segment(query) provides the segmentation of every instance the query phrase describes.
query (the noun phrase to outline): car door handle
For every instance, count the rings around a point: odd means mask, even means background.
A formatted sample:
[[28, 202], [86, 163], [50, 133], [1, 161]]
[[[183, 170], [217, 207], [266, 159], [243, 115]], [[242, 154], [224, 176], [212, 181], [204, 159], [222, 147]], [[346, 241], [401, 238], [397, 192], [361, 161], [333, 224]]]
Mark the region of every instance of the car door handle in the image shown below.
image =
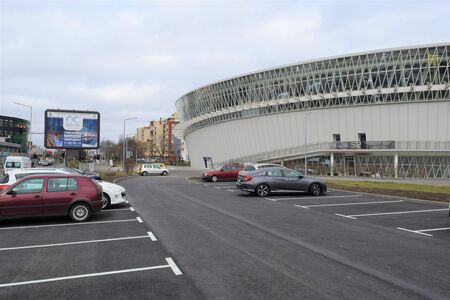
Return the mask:
[[73, 192], [69, 194], [72, 196], [74, 196], [78, 194]]
[[36, 198], [40, 198], [40, 195], [35, 195], [33, 198], [38, 199]]

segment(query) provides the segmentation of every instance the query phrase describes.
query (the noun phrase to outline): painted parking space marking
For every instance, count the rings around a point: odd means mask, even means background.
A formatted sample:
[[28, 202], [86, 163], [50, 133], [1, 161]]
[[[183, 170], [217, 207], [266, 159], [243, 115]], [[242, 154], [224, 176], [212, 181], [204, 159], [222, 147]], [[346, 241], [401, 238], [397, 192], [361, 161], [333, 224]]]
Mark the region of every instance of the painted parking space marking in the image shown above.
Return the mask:
[[130, 211], [134, 212], [136, 210], [132, 207], [128, 208], [130, 209]]
[[139, 239], [149, 238], [148, 234], [141, 236], [133, 236], [129, 237], [113, 238], [108, 239], [90, 240], [71, 242], [60, 243], [48, 244], [35, 245], [27, 246], [12, 247], [4, 248], [0, 248], [0, 251], [6, 251], [15, 250], [28, 249], [39, 248], [54, 247], [72, 245], [84, 244], [109, 242], [126, 240]]
[[341, 214], [336, 213], [335, 215], [338, 216], [351, 219], [356, 220], [356, 218], [349, 216]]
[[423, 233], [419, 231], [411, 230], [399, 227], [396, 228], [403, 231], [405, 231], [417, 234], [428, 236], [433, 236], [430, 234]]
[[75, 223], [66, 223], [58, 224], [40, 225], [20, 226], [10, 227], [0, 228], [0, 230], [24, 229], [33, 228], [57, 227], [68, 226], [88, 225], [101, 224], [114, 223], [125, 222], [129, 222], [138, 221], [136, 220], [138, 219], [135, 218], [131, 219], [114, 220], [106, 221], [95, 221], [91, 222]]
[[404, 211], [391, 212], [377, 213], [364, 214], [352, 215], [334, 214], [336, 215], [344, 217], [356, 219], [358, 217], [378, 216], [389, 215], [409, 214], [416, 213], [438, 212], [441, 211], [446, 211], [449, 209], [445, 208], [447, 209], [436, 209], [424, 210]]
[[143, 221], [141, 217], [136, 217], [136, 218], [139, 223], [143, 223]]
[[129, 269], [125, 269], [105, 272], [92, 273], [76, 275], [43, 279], [34, 280], [8, 283], [0, 284], [0, 288], [7, 287], [26, 285], [59, 281], [67, 280], [71, 280], [75, 279], [92, 277], [112, 275], [119, 274], [144, 271], [160, 269], [167, 268], [171, 268], [175, 275], [182, 275], [181, 271], [180, 271], [171, 258], [165, 258], [168, 263], [167, 265], [162, 265], [146, 267]]
[[333, 204], [329, 204], [311, 205], [304, 205], [306, 206], [298, 205], [294, 205], [294, 206], [302, 208], [309, 209], [313, 207], [325, 207], [344, 206], [362, 205], [379, 204], [383, 204], [396, 203], [403, 202], [403, 200], [394, 200], [392, 201], [382, 201], [364, 202], [344, 203]]
[[116, 209], [110, 209], [102, 210], [102, 212], [107, 212], [122, 211], [129, 211], [132, 209], [128, 208], [118, 208]]
[[417, 230], [421, 232], [426, 232], [439, 231], [450, 230], [450, 227], [446, 227], [442, 228], [437, 228], [429, 229]]
[[148, 236], [148, 238], [149, 236], [152, 241], [157, 241], [157, 239], [154, 234], [150, 231], [148, 233], [147, 231]]
[[172, 258], [165, 258], [175, 275], [180, 276], [178, 275], [182, 275], [182, 272], [181, 271], [175, 263]]
[[129, 204], [129, 202], [130, 201], [126, 200], [125, 203]]
[[240, 190], [236, 190], [229, 189], [226, 191], [232, 192], [236, 192]]
[[399, 227], [397, 227], [397, 229], [414, 233], [429, 236], [434, 236], [431, 234], [426, 233], [426, 232], [430, 232], [441, 231], [450, 230], [450, 227], [436, 228], [426, 229], [416, 230], [412, 230]]
[[346, 195], [328, 196], [324, 196], [306, 197], [299, 197], [281, 198], [266, 198], [267, 200], [274, 201], [294, 200], [300, 200], [304, 199], [307, 200], [316, 199], [316, 200], [332, 198], [350, 198], [361, 197], [363, 196], [359, 194], [357, 195]]

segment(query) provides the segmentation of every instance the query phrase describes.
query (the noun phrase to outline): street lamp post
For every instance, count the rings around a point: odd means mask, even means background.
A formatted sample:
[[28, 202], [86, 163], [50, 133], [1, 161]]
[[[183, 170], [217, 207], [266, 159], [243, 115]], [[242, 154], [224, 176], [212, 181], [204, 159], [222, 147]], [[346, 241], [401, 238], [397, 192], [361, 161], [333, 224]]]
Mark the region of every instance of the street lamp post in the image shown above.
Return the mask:
[[309, 112], [305, 112], [304, 121], [304, 155], [305, 161], [304, 168], [305, 166], [304, 175], [306, 176], [308, 172], [307, 165], [307, 154], [308, 156], [307, 149], [307, 116], [311, 113]]
[[130, 120], [137, 119], [137, 117], [134, 117], [130, 118], [124, 119], [123, 124], [123, 147], [122, 164], [122, 168], [123, 172], [125, 172], [125, 168], [126, 152], [125, 154], [126, 148], [125, 150], [126, 144], [126, 121]]
[[29, 144], [31, 141], [31, 136], [32, 118], [32, 106], [24, 104], [17, 102], [13, 102], [14, 104], [22, 106], [27, 107], [30, 109], [30, 124], [28, 130], [27, 140], [27, 144], [26, 149], [27, 149], [27, 153], [28, 155], [28, 150]]

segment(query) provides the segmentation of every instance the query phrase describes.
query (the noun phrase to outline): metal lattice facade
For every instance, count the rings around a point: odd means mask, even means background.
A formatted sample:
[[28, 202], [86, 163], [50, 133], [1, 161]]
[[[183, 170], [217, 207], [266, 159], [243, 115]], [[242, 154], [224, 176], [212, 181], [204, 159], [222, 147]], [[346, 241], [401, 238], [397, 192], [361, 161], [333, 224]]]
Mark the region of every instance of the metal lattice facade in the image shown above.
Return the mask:
[[[218, 163], [234, 160], [257, 153], [252, 149], [252, 144], [241, 152], [231, 151], [228, 157], [223, 153], [216, 155], [215, 148], [198, 144], [203, 133], [210, 139], [215, 135], [210, 130], [216, 129], [218, 137], [224, 133], [217, 130], [237, 130], [224, 123], [248, 124], [239, 121], [246, 119], [258, 119], [273, 122], [272, 127], [278, 127], [278, 135], [291, 129], [287, 127], [295, 123], [297, 130], [303, 130], [302, 122], [296, 123], [295, 119], [302, 120], [307, 118], [307, 112], [314, 112], [310, 118], [313, 124], [321, 124], [316, 118], [332, 118], [332, 113], [327, 116], [318, 111], [325, 110], [338, 113], [346, 118], [352, 118], [360, 114], [366, 119], [371, 117], [370, 108], [388, 105], [401, 117], [390, 116], [386, 121], [398, 128], [409, 126], [414, 120], [408, 119], [408, 112], [427, 109], [427, 119], [434, 114], [428, 111], [434, 109], [439, 112], [439, 118], [450, 118], [449, 106], [450, 96], [449, 43], [410, 48], [392, 49], [311, 61], [257, 72], [221, 81], [195, 90], [181, 97], [176, 103], [192, 163], [201, 166], [199, 156], [210, 156]], [[417, 136], [413, 133], [403, 135], [397, 131], [394, 138], [377, 133], [377, 140], [393, 139], [400, 142], [417, 141], [450, 141], [448, 129], [443, 129], [442, 138], [436, 136], [428, 137], [420, 132], [425, 125], [421, 124]], [[292, 143], [282, 138], [274, 145], [270, 146], [263, 144], [259, 148], [262, 152], [302, 145], [303, 138], [295, 136]], [[310, 142], [330, 142], [331, 136], [326, 129], [316, 133], [325, 135], [321, 140], [312, 132], [306, 133], [314, 136]], [[283, 125], [283, 119], [272, 117], [275, 115], [291, 116], [290, 124]], [[365, 126], [359, 126], [355, 123], [354, 132], [371, 131]], [[433, 127], [448, 126], [448, 122], [440, 120]], [[233, 146], [225, 141], [222, 147]], [[254, 136], [261, 135], [256, 131], [249, 134]], [[425, 103], [442, 103], [429, 106]], [[346, 125], [346, 130], [351, 131], [350, 125]], [[385, 122], [382, 115], [380, 122]], [[351, 137], [345, 140], [356, 140]]]

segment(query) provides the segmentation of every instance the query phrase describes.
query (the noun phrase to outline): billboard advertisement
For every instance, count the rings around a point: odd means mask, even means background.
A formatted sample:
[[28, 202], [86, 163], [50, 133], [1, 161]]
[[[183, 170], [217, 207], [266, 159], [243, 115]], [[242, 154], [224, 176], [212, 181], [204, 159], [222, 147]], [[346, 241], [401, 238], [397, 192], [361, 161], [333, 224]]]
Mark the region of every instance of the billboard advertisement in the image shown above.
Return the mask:
[[100, 132], [100, 115], [98, 112], [88, 111], [62, 110], [49, 110], [51, 109], [45, 111], [45, 132], [44, 143], [46, 148], [51, 149], [95, 149], [99, 148]]

